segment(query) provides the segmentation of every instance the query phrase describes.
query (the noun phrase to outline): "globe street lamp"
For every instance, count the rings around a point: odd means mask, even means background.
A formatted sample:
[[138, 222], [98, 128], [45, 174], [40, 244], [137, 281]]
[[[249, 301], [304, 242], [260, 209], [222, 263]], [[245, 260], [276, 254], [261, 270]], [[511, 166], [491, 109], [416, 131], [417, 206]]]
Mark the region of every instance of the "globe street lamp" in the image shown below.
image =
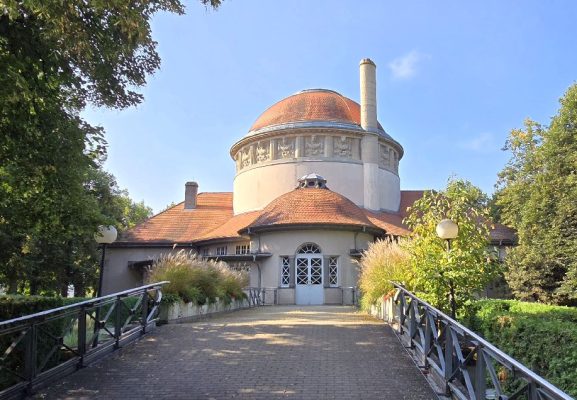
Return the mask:
[[[444, 219], [438, 223], [436, 227], [436, 233], [441, 239], [446, 240], [447, 246], [447, 253], [449, 254], [451, 250], [451, 240], [455, 239], [458, 235], [458, 225], [453, 221], [449, 219]], [[449, 298], [451, 310], [451, 318], [455, 319], [456, 315], [456, 305], [454, 287], [453, 280], [449, 278], [448, 282], [449, 290]]]
[[97, 297], [100, 297], [102, 295], [103, 275], [106, 246], [106, 245], [112, 243], [116, 240], [117, 236], [117, 231], [114, 226], [99, 226], [98, 231], [94, 236], [96, 242], [101, 245], [102, 251], [99, 274], [99, 283], [97, 293]]

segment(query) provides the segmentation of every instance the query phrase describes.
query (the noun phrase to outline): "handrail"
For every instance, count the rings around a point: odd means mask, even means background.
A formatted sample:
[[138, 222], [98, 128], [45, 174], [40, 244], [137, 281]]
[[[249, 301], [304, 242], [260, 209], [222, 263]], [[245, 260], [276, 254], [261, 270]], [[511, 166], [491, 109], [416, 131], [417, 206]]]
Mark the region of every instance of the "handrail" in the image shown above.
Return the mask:
[[158, 309], [162, 296], [162, 286], [170, 282], [164, 281], [127, 290], [26, 316], [0, 322], [0, 399], [18, 398], [25, 394], [30, 394], [50, 381], [73, 372], [137, 339], [156, 325]]
[[[392, 282], [396, 290], [395, 296], [386, 298], [381, 305], [384, 319], [391, 323], [396, 324], [395, 331], [401, 340], [405, 342], [422, 366], [432, 374], [435, 381], [442, 384], [446, 393], [454, 398], [472, 400], [487, 399], [487, 388], [494, 393], [496, 399], [509, 399], [526, 398], [530, 400], [548, 399], [553, 400], [573, 400], [570, 396], [537, 374], [472, 331], [409, 291], [398, 283]], [[506, 388], [496, 371], [496, 367], [506, 368], [511, 374], [510, 378], [518, 381], [513, 394], [506, 394], [510, 389]]]
[[7, 325], [41, 317], [62, 311], [75, 308], [82, 306], [90, 305], [101, 302], [111, 298], [115, 298], [119, 296], [127, 296], [135, 291], [156, 288], [165, 284], [169, 283], [169, 281], [162, 281], [159, 282], [134, 288], [104, 296], [98, 297], [80, 302], [67, 305], [51, 309], [28, 315], [4, 321], [0, 321], [0, 329]]

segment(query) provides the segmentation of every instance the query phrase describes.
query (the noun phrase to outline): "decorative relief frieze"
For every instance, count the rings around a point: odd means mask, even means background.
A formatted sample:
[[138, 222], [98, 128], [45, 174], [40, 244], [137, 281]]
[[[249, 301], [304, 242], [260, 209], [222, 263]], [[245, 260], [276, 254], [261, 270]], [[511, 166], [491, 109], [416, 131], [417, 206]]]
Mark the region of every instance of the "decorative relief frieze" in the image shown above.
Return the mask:
[[324, 142], [323, 138], [320, 138], [316, 135], [305, 138], [305, 156], [316, 156], [323, 155], [324, 151]]
[[264, 162], [269, 160], [270, 158], [270, 149], [269, 142], [267, 141], [262, 141], [264, 142], [259, 142], [257, 143], [256, 152], [256, 161], [260, 163], [260, 162]]
[[[333, 159], [360, 160], [360, 139], [344, 135], [338, 136], [312, 133], [308, 135], [288, 136], [256, 141], [241, 147], [234, 157], [237, 171], [245, 169], [275, 160], [290, 159], [309, 157]], [[379, 144], [379, 167], [393, 170], [393, 151], [388, 145]]]
[[381, 144], [379, 146], [379, 167], [387, 169], [390, 169], [390, 150], [391, 150], [388, 146]]
[[341, 158], [352, 158], [352, 139], [345, 136], [335, 137], [333, 141], [333, 156]]
[[242, 168], [249, 167], [252, 163], [251, 150], [251, 146], [247, 146], [241, 150], [241, 162]]
[[284, 137], [277, 141], [277, 148], [278, 148], [277, 152], [278, 158], [293, 158], [295, 155], [295, 138], [288, 138]]

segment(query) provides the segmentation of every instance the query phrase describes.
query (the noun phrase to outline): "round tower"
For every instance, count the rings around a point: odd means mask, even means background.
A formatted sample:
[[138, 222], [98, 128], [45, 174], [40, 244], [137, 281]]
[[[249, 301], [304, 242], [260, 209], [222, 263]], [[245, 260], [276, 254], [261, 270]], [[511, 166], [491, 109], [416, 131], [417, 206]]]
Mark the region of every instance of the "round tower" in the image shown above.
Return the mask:
[[371, 60], [365, 59], [360, 62], [361, 100], [360, 104], [332, 90], [320, 89], [303, 90], [278, 102], [267, 109], [255, 122], [246, 136], [232, 146], [230, 153], [236, 164], [233, 205], [235, 214], [262, 209], [274, 199], [293, 190], [298, 179], [313, 172], [318, 173], [327, 179], [330, 189], [346, 197], [359, 206], [372, 210], [398, 211], [400, 199], [400, 183], [398, 173], [398, 164], [403, 155], [403, 147], [389, 135], [378, 122], [376, 110], [376, 66]]

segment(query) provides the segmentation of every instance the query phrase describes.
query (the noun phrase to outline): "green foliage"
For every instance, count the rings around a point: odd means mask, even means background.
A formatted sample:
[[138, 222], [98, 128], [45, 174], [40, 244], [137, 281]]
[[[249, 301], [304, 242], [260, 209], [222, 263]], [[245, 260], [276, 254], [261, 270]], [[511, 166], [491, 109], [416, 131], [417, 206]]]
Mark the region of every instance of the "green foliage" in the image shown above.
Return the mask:
[[483, 300], [472, 302], [466, 310], [464, 323], [502, 350], [571, 395], [577, 397], [577, 309], [573, 308], [506, 300]]
[[86, 298], [77, 297], [71, 298], [60, 297], [38, 296], [8, 295], [2, 295], [0, 298], [0, 321], [2, 321], [21, 317], [39, 312], [72, 304], [86, 300]]
[[370, 244], [358, 263], [360, 272], [359, 279], [359, 285], [362, 294], [361, 301], [361, 307], [368, 311], [372, 305], [376, 303], [383, 295], [391, 291], [394, 288], [390, 281], [395, 281], [403, 283], [409, 288], [414, 280], [413, 272], [409, 260], [409, 253], [402, 247], [406, 247], [406, 243], [400, 244], [386, 240], [381, 240]]
[[[447, 310], [449, 304], [448, 297], [451, 285], [455, 291], [458, 309], [477, 292], [498, 276], [499, 264], [491, 261], [488, 247], [490, 239], [489, 232], [487, 198], [480, 190], [467, 181], [450, 179], [446, 189], [440, 192], [429, 191], [410, 208], [405, 222], [412, 230], [411, 238], [406, 247], [410, 255], [410, 264], [415, 276], [414, 284], [420, 295], [441, 309]], [[439, 238], [436, 233], [436, 225], [446, 217], [458, 224], [459, 230], [458, 237], [452, 241], [451, 250], [447, 253], [445, 241]]]
[[160, 257], [154, 264], [148, 282], [171, 281], [162, 288], [167, 298], [165, 302], [175, 302], [175, 296], [185, 302], [191, 302], [201, 305], [207, 302], [212, 303], [218, 298], [222, 300], [227, 304], [236, 299], [244, 299], [245, 295], [242, 289], [247, 283], [247, 273], [233, 271], [223, 262], [206, 261], [200, 258], [196, 254], [182, 251], [172, 254], [167, 254]]
[[[99, 258], [92, 237], [99, 224], [114, 224], [122, 230], [142, 221], [151, 213], [143, 203], [133, 203], [125, 192], [117, 190], [116, 184], [105, 186], [114, 179], [101, 170], [106, 155], [106, 145], [103, 128], [90, 125], [78, 117], [87, 104], [122, 109], [139, 103], [143, 96], [136, 91], [145, 85], [147, 76], [159, 67], [160, 59], [156, 51], [156, 42], [151, 38], [150, 20], [156, 12], [166, 11], [181, 14], [184, 8], [179, 0], [147, 0], [136, 2], [98, 2], [46, 0], [2, 1], [0, 17], [0, 168], [0, 284], [6, 286], [10, 292], [64, 294], [69, 284], [74, 284], [77, 292], [83, 295], [94, 282]], [[200, 0], [204, 5], [217, 8], [220, 0]]]
[[504, 148], [512, 154], [510, 160], [500, 174], [495, 197], [503, 222], [517, 230], [520, 245], [510, 251], [506, 260], [508, 268], [506, 279], [517, 298], [559, 304], [577, 304], [577, 201], [577, 99], [577, 83], [569, 88], [560, 102], [561, 107], [548, 128], [530, 120], [525, 121], [525, 128], [512, 130]]

